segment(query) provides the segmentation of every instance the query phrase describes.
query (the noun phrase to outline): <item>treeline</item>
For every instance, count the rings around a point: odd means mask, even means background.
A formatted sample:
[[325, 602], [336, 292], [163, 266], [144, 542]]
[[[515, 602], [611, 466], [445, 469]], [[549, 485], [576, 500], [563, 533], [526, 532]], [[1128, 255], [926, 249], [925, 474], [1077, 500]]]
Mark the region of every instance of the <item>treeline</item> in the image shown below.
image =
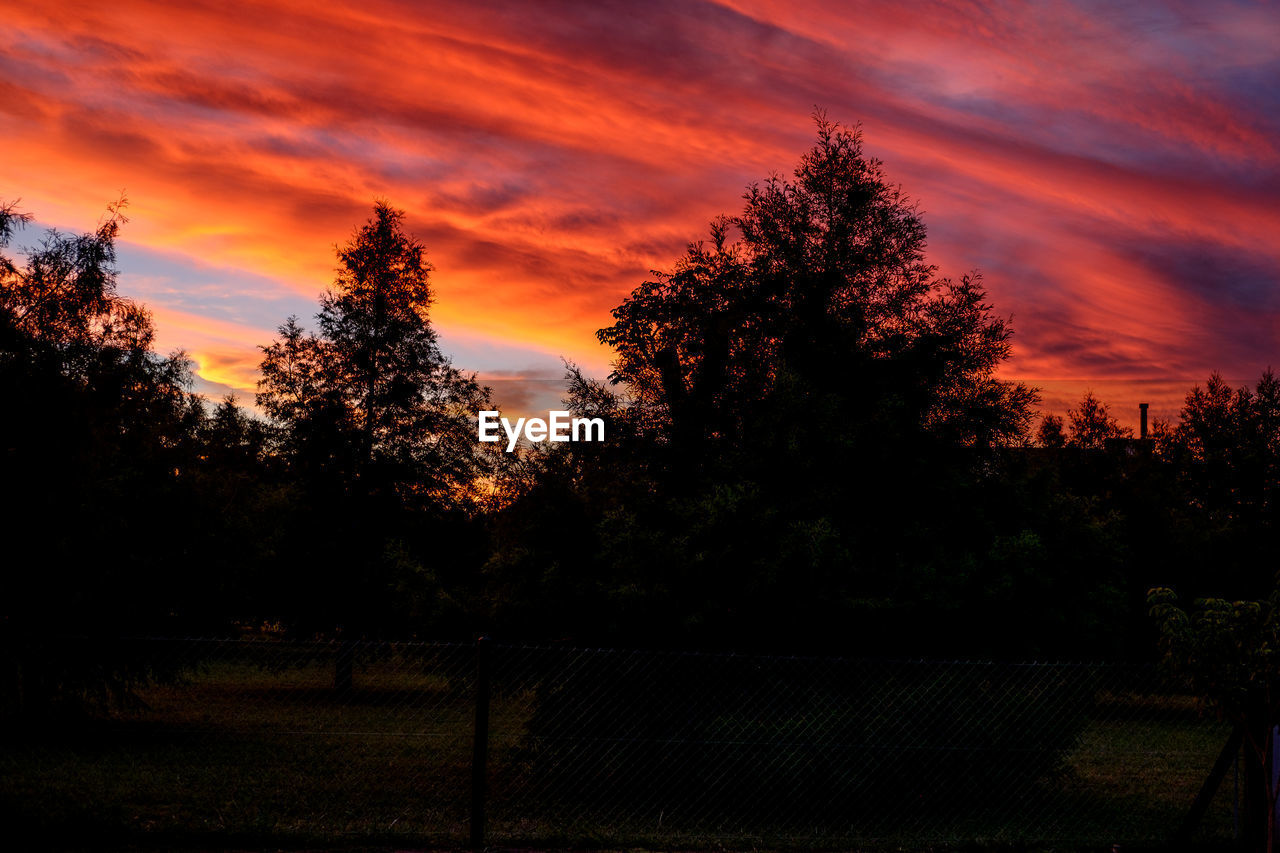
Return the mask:
[[[925, 257], [925, 229], [913, 204], [862, 151], [859, 133], [818, 117], [818, 137], [793, 174], [749, 187], [741, 213], [714, 221], [708, 238], [626, 297], [598, 337], [616, 353], [615, 372], [603, 383], [569, 369], [567, 408], [606, 420], [606, 442], [534, 447], [510, 455], [475, 440], [475, 413], [492, 405], [488, 390], [442, 355], [429, 320], [431, 265], [398, 211], [381, 201], [338, 253], [339, 272], [311, 324], [289, 318], [264, 348], [256, 415], [228, 399], [212, 405], [191, 392], [192, 364], [181, 354], [157, 355], [147, 310], [116, 293], [114, 243], [125, 218], [116, 204], [92, 234], [52, 234], [16, 259], [0, 257], [0, 434], [7, 501], [0, 625], [7, 650], [56, 636], [216, 635], [251, 632], [346, 639], [463, 638], [481, 630], [509, 640], [796, 651], [887, 657], [1148, 657], [1155, 653], [1143, 595], [1150, 586], [1171, 586], [1188, 596], [1264, 597], [1274, 586], [1280, 442], [1280, 383], [1268, 370], [1253, 389], [1231, 389], [1216, 375], [1188, 394], [1179, 420], [1136, 440], [1090, 395], [1064, 420], [1035, 414], [1036, 390], [995, 376], [1010, 351], [1011, 328], [990, 306], [979, 278], [941, 279]], [[8, 246], [27, 217], [13, 203], [0, 208], [0, 247]]]

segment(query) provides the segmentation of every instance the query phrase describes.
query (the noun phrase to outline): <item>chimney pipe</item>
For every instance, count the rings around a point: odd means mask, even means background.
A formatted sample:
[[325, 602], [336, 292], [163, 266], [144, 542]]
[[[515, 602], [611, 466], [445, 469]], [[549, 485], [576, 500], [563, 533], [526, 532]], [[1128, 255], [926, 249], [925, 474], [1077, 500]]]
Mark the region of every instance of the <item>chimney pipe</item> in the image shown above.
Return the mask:
[[1148, 439], [1148, 403], [1143, 402], [1139, 404], [1140, 414], [1140, 439]]

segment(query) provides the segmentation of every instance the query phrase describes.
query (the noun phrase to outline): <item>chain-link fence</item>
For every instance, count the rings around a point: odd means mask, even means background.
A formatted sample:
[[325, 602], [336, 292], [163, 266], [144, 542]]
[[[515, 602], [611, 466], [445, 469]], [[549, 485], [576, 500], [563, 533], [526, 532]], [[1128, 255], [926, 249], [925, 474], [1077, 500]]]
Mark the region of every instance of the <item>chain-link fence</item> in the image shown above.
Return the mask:
[[[299, 643], [274, 641], [146, 640], [110, 651], [136, 662], [119, 693], [138, 699], [132, 707], [72, 716], [51, 703], [46, 714], [8, 725], [0, 755], [0, 812], [11, 824], [54, 834], [254, 837], [265, 840], [410, 839], [426, 843], [463, 844], [482, 828], [489, 842], [760, 846], [998, 841], [1112, 843], [1165, 841], [1182, 821], [1230, 735], [1226, 727], [1202, 716], [1193, 698], [1169, 691], [1150, 668], [1089, 664], [893, 661], [575, 649], [496, 645]], [[94, 699], [92, 670], [102, 651], [65, 642], [10, 655], [14, 696], [35, 682]], [[1200, 837], [1229, 838], [1236, 832], [1234, 775], [1229, 772], [1196, 831]]]

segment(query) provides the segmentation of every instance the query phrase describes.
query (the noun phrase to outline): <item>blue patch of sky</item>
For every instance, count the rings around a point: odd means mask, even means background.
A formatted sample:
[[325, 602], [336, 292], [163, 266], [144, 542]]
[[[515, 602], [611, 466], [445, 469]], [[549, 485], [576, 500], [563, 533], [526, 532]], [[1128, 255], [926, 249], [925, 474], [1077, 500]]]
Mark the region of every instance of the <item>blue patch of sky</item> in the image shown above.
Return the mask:
[[121, 287], [127, 296], [211, 319], [260, 328], [274, 328], [291, 315], [306, 317], [315, 312], [315, 299], [306, 297], [279, 280], [240, 269], [207, 265], [190, 259], [178, 253], [156, 250], [123, 241], [117, 247], [118, 267], [121, 271]]
[[[177, 253], [149, 249], [136, 244], [122, 243], [118, 248], [122, 295], [215, 320], [264, 329], [275, 329], [292, 314], [306, 327], [314, 329], [319, 293], [310, 298], [278, 280], [239, 269], [206, 265], [190, 260]], [[555, 377], [563, 373], [559, 356], [516, 343], [499, 342], [473, 334], [438, 328], [441, 348], [460, 369], [479, 372], [512, 371], [523, 376]]]

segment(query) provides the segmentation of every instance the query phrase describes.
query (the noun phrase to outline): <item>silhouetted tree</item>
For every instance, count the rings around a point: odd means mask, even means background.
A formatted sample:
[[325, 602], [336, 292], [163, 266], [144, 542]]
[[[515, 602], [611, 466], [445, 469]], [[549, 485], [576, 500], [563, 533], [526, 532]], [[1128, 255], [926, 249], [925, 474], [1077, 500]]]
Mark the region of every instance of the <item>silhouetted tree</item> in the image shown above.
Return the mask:
[[264, 349], [258, 404], [288, 431], [296, 449], [307, 440], [306, 431], [326, 421], [347, 446], [349, 471], [366, 491], [392, 488], [444, 503], [469, 494], [470, 485], [488, 464], [476, 445], [473, 421], [476, 411], [488, 405], [488, 390], [452, 366], [440, 350], [428, 316], [432, 298], [424, 246], [402, 229], [404, 213], [381, 201], [375, 205], [373, 216], [338, 253], [339, 267], [334, 286], [322, 297], [318, 318], [319, 334], [305, 333], [293, 317], [280, 330], [281, 338]]
[[1254, 389], [1244, 387], [1233, 389], [1215, 372], [1202, 390], [1198, 385], [1186, 397], [1178, 425], [1163, 444], [1166, 452], [1179, 458], [1185, 470], [1188, 483], [1205, 509], [1220, 515], [1261, 523], [1275, 522], [1280, 486], [1280, 379], [1269, 369], [1262, 374]]
[[[1164, 585], [1149, 592], [1150, 613], [1160, 629], [1160, 646], [1165, 663], [1210, 703], [1221, 716], [1238, 726], [1244, 737], [1244, 834], [1250, 849], [1274, 850], [1276, 789], [1270, 767], [1275, 724], [1280, 720], [1280, 589], [1277, 585], [1275, 554], [1280, 553], [1280, 393], [1280, 380], [1267, 368], [1253, 388], [1233, 388], [1216, 372], [1186, 395], [1177, 425], [1157, 432], [1158, 456], [1176, 478], [1176, 489], [1154, 497], [1158, 511], [1172, 518], [1171, 529], [1150, 538], [1171, 540], [1173, 553], [1160, 563]], [[1170, 584], [1199, 595], [1192, 609], [1180, 608]]]
[[[154, 353], [152, 324], [146, 309], [116, 294], [115, 240], [124, 219], [122, 198], [93, 232], [73, 236], [51, 231], [19, 261], [0, 260], [0, 391], [7, 403], [0, 429], [7, 507], [0, 521], [7, 570], [0, 574], [0, 645], [14, 663], [5, 701], [34, 710], [62, 700], [119, 698], [132, 684], [156, 672], [156, 665], [138, 649], [124, 650], [115, 638], [165, 632], [184, 633], [205, 629], [218, 620], [217, 603], [205, 587], [207, 564], [184, 537], [189, 519], [198, 509], [188, 475], [197, 460], [203, 408], [189, 390], [190, 364], [180, 352], [167, 357]], [[11, 205], [0, 206], [0, 248], [27, 219]], [[91, 637], [92, 641], [62, 646], [57, 638], [70, 634]]]
[[[638, 405], [649, 407], [666, 422], [670, 441], [732, 440], [761, 426], [760, 401], [787, 395], [787, 405], [812, 403], [824, 430], [831, 426], [821, 414], [833, 406], [846, 423], [887, 432], [907, 425], [913, 435], [924, 431], [968, 444], [1000, 443], [1021, 436], [1028, 427], [1033, 393], [1024, 386], [995, 379], [994, 369], [1010, 354], [1007, 323], [992, 314], [976, 275], [956, 282], [935, 277], [936, 270], [924, 261], [925, 229], [912, 202], [884, 176], [880, 162], [863, 156], [859, 130], [842, 127], [818, 114], [818, 142], [802, 159], [793, 182], [776, 177], [748, 189], [743, 214], [712, 223], [710, 244], [694, 243], [672, 271], [642, 285], [613, 312], [615, 323], [598, 334], [616, 353], [614, 381], [626, 385]], [[728, 241], [735, 228], [742, 239]]]
[[1119, 425], [1118, 420], [1110, 415], [1109, 407], [1101, 401], [1090, 391], [1085, 394], [1078, 407], [1069, 409], [1067, 415], [1069, 434], [1068, 445], [1086, 449], [1102, 449], [1108, 439], [1132, 437], [1132, 430]]
[[1157, 436], [1158, 455], [1177, 475], [1177, 492], [1168, 498], [1169, 510], [1179, 521], [1174, 535], [1179, 552], [1163, 582], [1185, 589], [1189, 585], [1210, 595], [1257, 598], [1268, 590], [1280, 539], [1280, 380], [1267, 369], [1253, 388], [1232, 388], [1215, 372], [1204, 386], [1193, 388], [1186, 396], [1178, 424]]
[[[432, 587], [432, 572], [423, 562], [423, 549], [407, 543], [425, 539], [422, 527], [429, 520], [447, 526], [470, 506], [492, 457], [475, 439], [475, 412], [489, 407], [488, 390], [452, 366], [440, 349], [428, 315], [432, 297], [424, 246], [403, 229], [404, 213], [379, 200], [371, 217], [338, 252], [339, 268], [333, 287], [321, 298], [317, 332], [307, 332], [292, 318], [281, 327], [279, 339], [265, 347], [257, 402], [280, 430], [280, 449], [301, 492], [303, 512], [295, 539], [299, 586], [299, 608], [292, 621], [321, 631], [340, 627], [346, 637], [394, 631], [394, 615], [414, 583], [405, 573]], [[435, 559], [447, 558], [447, 550], [436, 545]], [[339, 672], [339, 683], [349, 683], [349, 673]]]
[[[536, 554], [514, 541], [499, 545], [497, 562], [509, 576], [540, 577], [548, 563], [557, 566], [548, 583], [580, 589], [575, 630], [646, 634], [701, 644], [808, 646], [823, 639], [845, 645], [878, 633], [923, 638], [947, 631], [943, 620], [921, 632], [925, 608], [944, 608], [954, 587], [924, 579], [948, 576], [958, 586], [970, 586], [1008, 524], [984, 506], [984, 488], [998, 477], [997, 450], [1025, 440], [1034, 392], [994, 376], [1010, 349], [1010, 328], [992, 312], [977, 276], [941, 280], [924, 258], [925, 231], [915, 207], [862, 150], [860, 133], [817, 116], [817, 141], [788, 181], [778, 177], [748, 189], [742, 214], [713, 221], [709, 241], [692, 244], [671, 271], [644, 282], [613, 311], [614, 323], [598, 334], [617, 353], [609, 389], [572, 375], [570, 406], [609, 413], [608, 452], [597, 463], [589, 446], [564, 448], [545, 485], [575, 503], [573, 529], [559, 528], [553, 513], [522, 503], [543, 531]], [[544, 612], [565, 612], [550, 594]], [[590, 475], [593, 464], [612, 478]]]
[[1048, 448], [1060, 448], [1066, 445], [1067, 440], [1063, 418], [1053, 414], [1047, 414], [1042, 419], [1037, 432], [1037, 442], [1040, 446]]

